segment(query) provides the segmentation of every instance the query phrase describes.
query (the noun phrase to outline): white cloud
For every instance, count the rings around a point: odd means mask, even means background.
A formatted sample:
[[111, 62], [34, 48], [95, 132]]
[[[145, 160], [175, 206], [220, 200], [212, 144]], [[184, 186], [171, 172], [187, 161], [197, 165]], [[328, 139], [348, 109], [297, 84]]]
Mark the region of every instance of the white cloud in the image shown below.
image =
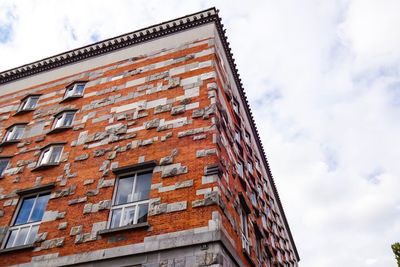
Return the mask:
[[11, 11], [14, 19], [12, 39], [0, 45], [0, 69], [6, 69], [89, 43], [96, 39], [104, 39], [215, 5], [219, 8], [245, 85], [286, 213], [304, 266], [318, 267], [331, 266], [393, 266], [395, 261], [389, 245], [400, 238], [400, 195], [398, 191], [400, 184], [400, 149], [400, 29], [399, 2], [394, 0], [316, 1], [246, 1], [210, 1], [171, 1], [166, 2], [152, 1], [82, 1], [6, 1], [0, 3], [0, 28], [6, 13]]

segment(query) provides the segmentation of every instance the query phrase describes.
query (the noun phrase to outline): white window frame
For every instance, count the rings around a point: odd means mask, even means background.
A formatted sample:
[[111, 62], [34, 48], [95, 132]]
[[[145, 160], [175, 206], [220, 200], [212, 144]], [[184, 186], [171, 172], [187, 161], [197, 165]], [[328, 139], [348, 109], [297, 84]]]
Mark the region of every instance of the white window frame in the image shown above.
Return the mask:
[[[139, 170], [137, 171], [124, 173], [118, 176], [115, 188], [114, 189], [112, 201], [112, 206], [110, 210], [107, 227], [107, 229], [113, 229], [125, 226], [138, 224], [137, 223], [139, 212], [139, 206], [145, 204], [149, 204], [150, 199], [141, 200], [118, 205], [114, 204], [116, 203], [117, 194], [119, 186], [119, 181], [122, 179], [134, 176], [134, 180], [131, 191], [131, 197], [133, 197], [133, 193], [136, 187], [137, 179], [138, 175], [144, 173], [148, 173], [154, 169], [150, 168], [148, 169]], [[125, 214], [124, 213], [127, 208], [131, 208], [134, 207], [135, 211], [133, 222], [127, 224], [123, 224], [123, 218]], [[112, 217], [115, 210], [118, 210], [122, 208], [118, 226], [111, 226], [112, 221]]]
[[237, 101], [236, 101], [233, 97], [231, 101], [232, 105], [232, 109], [233, 109], [235, 113], [239, 115], [239, 105]]
[[[76, 112], [77, 111], [65, 111], [56, 115], [53, 121], [52, 130], [62, 128], [68, 127], [72, 127], [73, 122], [75, 118]], [[72, 120], [71, 125], [65, 125], [66, 118], [67, 114], [73, 114], [73, 116]], [[59, 125], [57, 125], [58, 121], [61, 121], [61, 124]]]
[[[26, 124], [17, 124], [12, 126], [7, 129], [3, 139], [3, 142], [8, 142], [17, 141], [21, 140], [24, 134], [26, 126], [24, 125]], [[16, 133], [15, 129], [17, 128], [22, 128], [22, 133], [20, 137], [18, 138], [15, 137]]]
[[251, 161], [247, 161], [247, 165], [246, 163], [247, 167], [247, 171], [250, 173], [253, 173], [253, 165]]
[[[12, 226], [10, 226], [5, 237], [4, 241], [2, 245], [3, 249], [17, 247], [32, 244], [36, 241], [34, 239], [32, 243], [28, 243], [28, 240], [30, 235], [33, 228], [37, 227], [36, 233], [35, 236], [36, 237], [38, 230], [43, 218], [41, 220], [33, 222], [26, 223], [18, 225], [14, 225], [20, 212], [23, 204], [24, 200], [32, 196], [36, 196], [28, 217], [28, 222], [31, 217], [34, 209], [35, 209], [37, 201], [39, 197], [48, 194], [50, 194], [50, 192], [39, 192], [37, 193], [31, 194], [23, 196], [21, 200], [19, 201], [18, 206], [12, 220], [13, 224]], [[25, 228], [29, 228], [29, 229], [24, 240], [24, 243], [21, 245], [15, 246], [15, 243], [18, 238], [19, 233], [20, 234], [22, 229], [27, 229]], [[17, 233], [12, 245], [8, 247], [8, 242], [11, 234], [13, 230], [17, 230]], [[47, 205], [46, 203], [46, 207], [47, 209]], [[46, 210], [45, 208], [44, 213]]]
[[250, 145], [251, 143], [250, 135], [246, 130], [244, 136], [246, 137], [244, 138], [246, 142], [246, 143]]
[[[77, 82], [71, 85], [66, 87], [63, 99], [64, 100], [69, 98], [80, 97], [84, 95], [84, 91], [86, 86], [86, 82]], [[83, 93], [77, 93], [77, 88], [79, 85], [83, 85], [84, 86], [82, 92]], [[69, 93], [70, 92], [72, 93]]]
[[240, 214], [241, 230], [241, 235], [242, 247], [246, 252], [250, 254], [250, 245], [248, 231], [248, 216], [242, 207]]
[[234, 137], [235, 141], [239, 143], [240, 145], [241, 139], [241, 134], [240, 130], [236, 129], [234, 131]]
[[[55, 165], [59, 164], [63, 152], [64, 146], [62, 145], [50, 145], [42, 150], [37, 164], [38, 168], [40, 166], [51, 165]], [[53, 162], [49, 162], [49, 160], [53, 152], [55, 147], [62, 147], [60, 151], [60, 153], [57, 159], [57, 161]], [[43, 162], [44, 155], [46, 151], [49, 151], [49, 155], [47, 160], [45, 161], [47, 162]]]
[[0, 172], [0, 177], [3, 177], [4, 172], [6, 171], [10, 163], [10, 158], [8, 157], [2, 157], [4, 158], [0, 158], [0, 161], [4, 161], [7, 160], [7, 164], [3, 170], [1, 171]]
[[[29, 96], [22, 100], [18, 109], [18, 112], [23, 111], [29, 111], [34, 110], [37, 106], [38, 101], [39, 101], [40, 96], [38, 95], [31, 95], [33, 96]], [[33, 107], [28, 108], [28, 103], [34, 100], [36, 101]]]
[[236, 166], [237, 172], [240, 177], [244, 177], [244, 173], [243, 164], [239, 162], [236, 164]]

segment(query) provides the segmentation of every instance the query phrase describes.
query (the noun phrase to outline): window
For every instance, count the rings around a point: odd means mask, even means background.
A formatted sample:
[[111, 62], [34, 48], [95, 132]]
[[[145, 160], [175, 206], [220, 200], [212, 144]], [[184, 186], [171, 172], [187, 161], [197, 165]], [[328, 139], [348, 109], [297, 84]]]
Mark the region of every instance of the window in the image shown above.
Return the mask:
[[234, 137], [236, 142], [240, 143], [241, 139], [241, 135], [239, 130], [235, 130], [235, 132]]
[[32, 96], [28, 96], [22, 100], [17, 112], [31, 111], [35, 109], [37, 105], [38, 101], [40, 97], [39, 95], [30, 95]]
[[4, 172], [8, 166], [10, 159], [11, 158], [0, 158], [0, 176], [1, 178]]
[[238, 113], [239, 115], [239, 106], [236, 100], [234, 99], [232, 99], [232, 105], [233, 109], [237, 115]]
[[56, 129], [65, 128], [70, 128], [72, 125], [73, 121], [76, 111], [65, 111], [56, 115], [52, 126], [52, 130]]
[[240, 212], [241, 231], [242, 233], [242, 246], [244, 250], [248, 253], [250, 253], [250, 246], [248, 236], [248, 216], [244, 209], [242, 208]]
[[243, 177], [243, 164], [242, 164], [238, 162], [237, 165], [237, 171], [240, 177]]
[[256, 236], [256, 242], [255, 246], [256, 252], [257, 257], [260, 262], [262, 261], [262, 237], [261, 235], [257, 233]]
[[6, 241], [5, 248], [10, 248], [34, 243], [37, 232], [49, 199], [50, 193], [43, 193], [41, 194], [37, 194], [23, 198], [21, 203], [17, 214], [14, 220], [13, 225], [9, 230]]
[[150, 186], [151, 186], [152, 170], [133, 173], [128, 175], [123, 175], [118, 178], [117, 183], [116, 192], [114, 196], [110, 217], [109, 228], [114, 228], [148, 222], [147, 220]]
[[58, 164], [60, 160], [63, 147], [62, 145], [51, 145], [44, 148], [43, 149], [38, 162], [37, 166], [56, 165]]
[[245, 133], [245, 140], [249, 145], [251, 143], [250, 139], [250, 135], [246, 130]]
[[258, 205], [257, 201], [257, 197], [255, 193], [253, 192], [250, 193], [250, 198], [253, 205], [253, 206], [257, 207]]
[[8, 142], [19, 141], [22, 137], [24, 133], [25, 127], [25, 125], [23, 124], [17, 124], [19, 125], [15, 125], [8, 128], [3, 140], [3, 142]]
[[253, 173], [253, 166], [251, 162], [249, 160], [247, 163], [247, 168], [248, 172]]
[[85, 82], [76, 82], [67, 87], [65, 92], [63, 100], [74, 98], [81, 97], [83, 96], [83, 92], [85, 87]]

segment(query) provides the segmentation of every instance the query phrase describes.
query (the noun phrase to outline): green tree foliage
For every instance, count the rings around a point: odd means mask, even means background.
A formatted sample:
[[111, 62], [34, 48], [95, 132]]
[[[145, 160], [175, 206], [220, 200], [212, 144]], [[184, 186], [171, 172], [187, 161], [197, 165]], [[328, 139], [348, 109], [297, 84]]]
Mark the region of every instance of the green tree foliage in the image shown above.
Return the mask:
[[393, 245], [391, 246], [397, 262], [398, 267], [400, 267], [400, 243], [396, 242], [398, 243], [391, 244]]

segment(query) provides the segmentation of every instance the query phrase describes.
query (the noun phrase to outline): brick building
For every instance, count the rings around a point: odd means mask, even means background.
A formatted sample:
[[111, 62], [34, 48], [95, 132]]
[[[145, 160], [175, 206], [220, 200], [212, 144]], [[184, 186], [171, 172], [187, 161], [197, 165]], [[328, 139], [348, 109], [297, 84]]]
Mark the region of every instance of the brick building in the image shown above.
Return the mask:
[[0, 235], [1, 239], [0, 266], [291, 266], [297, 266], [299, 258], [235, 65], [217, 10], [210, 9], [70, 51], [0, 73]]

